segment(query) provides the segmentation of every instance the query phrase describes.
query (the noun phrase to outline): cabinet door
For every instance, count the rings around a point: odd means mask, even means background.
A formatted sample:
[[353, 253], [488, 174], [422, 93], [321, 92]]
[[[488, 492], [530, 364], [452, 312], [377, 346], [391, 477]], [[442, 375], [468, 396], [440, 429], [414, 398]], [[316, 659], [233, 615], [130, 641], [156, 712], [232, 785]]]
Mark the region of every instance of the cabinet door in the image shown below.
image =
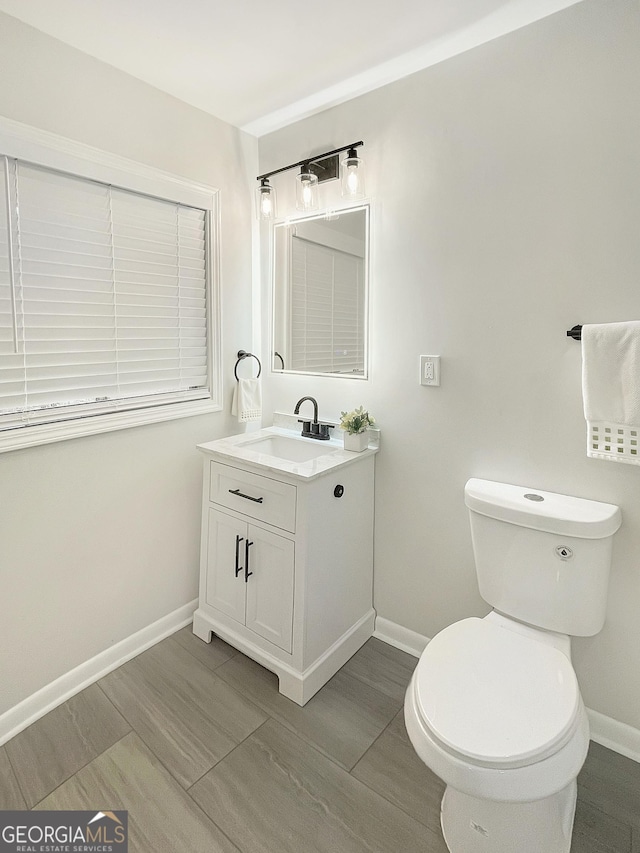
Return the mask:
[[216, 510], [209, 509], [208, 518], [207, 553], [206, 603], [241, 623], [245, 622], [245, 590], [244, 573], [247, 524]]
[[292, 633], [294, 574], [294, 543], [288, 539], [249, 524], [248, 531], [249, 541], [253, 543], [249, 548], [249, 572], [246, 587], [246, 627], [289, 653], [292, 651]]

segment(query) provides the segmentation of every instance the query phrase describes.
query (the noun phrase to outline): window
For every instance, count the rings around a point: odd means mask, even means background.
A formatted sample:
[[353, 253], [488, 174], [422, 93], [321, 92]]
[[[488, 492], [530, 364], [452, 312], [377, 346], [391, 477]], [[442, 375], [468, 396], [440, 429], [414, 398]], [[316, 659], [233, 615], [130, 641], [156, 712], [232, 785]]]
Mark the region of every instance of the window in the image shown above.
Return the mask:
[[[215, 193], [149, 170], [132, 169], [128, 176], [121, 166], [136, 166], [120, 160], [117, 165], [91, 162], [75, 157], [73, 173], [47, 164], [47, 150], [38, 162], [0, 151], [0, 438], [0, 450], [219, 408], [211, 335], [215, 316], [213, 224]], [[99, 179], [112, 170], [117, 181]]]

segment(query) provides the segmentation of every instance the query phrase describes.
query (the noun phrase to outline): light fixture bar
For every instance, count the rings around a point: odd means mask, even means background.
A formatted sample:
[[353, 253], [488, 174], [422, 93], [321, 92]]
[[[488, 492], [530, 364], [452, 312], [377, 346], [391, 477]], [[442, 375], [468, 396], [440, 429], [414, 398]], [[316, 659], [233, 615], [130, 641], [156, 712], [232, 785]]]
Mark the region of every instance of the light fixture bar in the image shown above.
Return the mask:
[[321, 154], [306, 158], [290, 165], [265, 173], [256, 178], [261, 181], [277, 174], [293, 169], [307, 165], [339, 153], [365, 145], [363, 141], [359, 141]]

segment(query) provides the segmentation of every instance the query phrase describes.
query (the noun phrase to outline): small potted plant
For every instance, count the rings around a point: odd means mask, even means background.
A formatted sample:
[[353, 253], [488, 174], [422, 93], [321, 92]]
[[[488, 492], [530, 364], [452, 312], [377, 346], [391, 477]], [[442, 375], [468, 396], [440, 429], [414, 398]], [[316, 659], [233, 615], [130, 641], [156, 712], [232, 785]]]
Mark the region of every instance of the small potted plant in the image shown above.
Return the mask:
[[368, 432], [369, 427], [375, 423], [374, 418], [361, 406], [350, 412], [341, 412], [340, 428], [344, 431], [344, 446], [346, 450], [354, 451], [358, 452], [363, 451], [367, 448], [369, 439]]

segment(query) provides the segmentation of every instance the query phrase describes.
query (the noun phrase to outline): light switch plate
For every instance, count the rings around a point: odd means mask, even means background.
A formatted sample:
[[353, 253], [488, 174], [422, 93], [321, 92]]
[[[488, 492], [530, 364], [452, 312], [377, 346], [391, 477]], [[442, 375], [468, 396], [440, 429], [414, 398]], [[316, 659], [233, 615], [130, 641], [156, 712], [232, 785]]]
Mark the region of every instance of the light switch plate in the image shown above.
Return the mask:
[[440, 386], [440, 356], [428, 355], [420, 355], [420, 384], [428, 386]]

